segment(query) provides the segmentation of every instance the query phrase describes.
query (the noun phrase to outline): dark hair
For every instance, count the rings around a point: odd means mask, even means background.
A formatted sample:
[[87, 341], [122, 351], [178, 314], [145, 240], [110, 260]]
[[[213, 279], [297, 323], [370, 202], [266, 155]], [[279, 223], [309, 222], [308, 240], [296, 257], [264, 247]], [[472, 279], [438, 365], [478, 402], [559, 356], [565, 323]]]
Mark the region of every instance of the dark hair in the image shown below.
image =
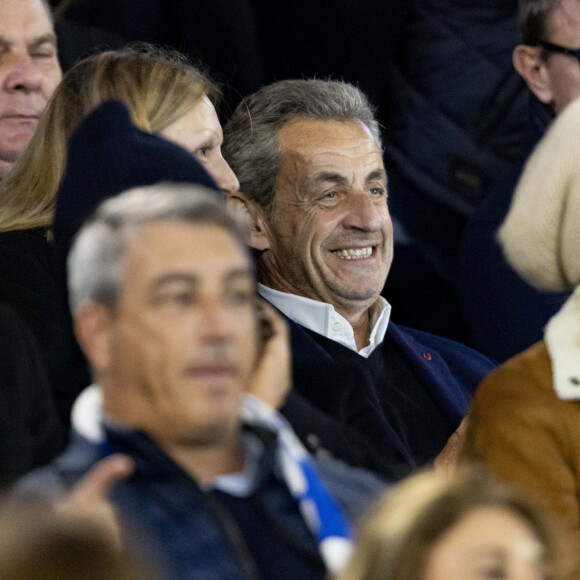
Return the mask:
[[521, 43], [529, 45], [534, 45], [539, 40], [547, 41], [547, 26], [548, 20], [553, 11], [558, 7], [562, 0], [519, 0], [519, 25], [521, 37]]

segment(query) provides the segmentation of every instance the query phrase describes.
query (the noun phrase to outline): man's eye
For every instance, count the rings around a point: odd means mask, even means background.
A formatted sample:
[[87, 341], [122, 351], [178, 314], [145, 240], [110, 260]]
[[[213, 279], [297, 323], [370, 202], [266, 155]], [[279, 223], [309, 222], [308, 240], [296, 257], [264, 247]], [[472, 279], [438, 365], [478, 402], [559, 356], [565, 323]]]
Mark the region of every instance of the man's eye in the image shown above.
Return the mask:
[[489, 580], [504, 580], [507, 576], [505, 569], [502, 565], [490, 565], [480, 567], [477, 572], [477, 576], [482, 579]]
[[182, 292], [175, 292], [171, 293], [164, 294], [158, 297], [157, 302], [160, 304], [170, 306], [185, 306], [190, 305], [193, 301], [193, 297], [190, 293]]
[[338, 195], [336, 191], [333, 191], [326, 193], [324, 196], [325, 199], [335, 199], [337, 196]]
[[370, 189], [370, 193], [377, 196], [385, 194], [384, 193], [384, 189], [381, 187], [374, 187]]

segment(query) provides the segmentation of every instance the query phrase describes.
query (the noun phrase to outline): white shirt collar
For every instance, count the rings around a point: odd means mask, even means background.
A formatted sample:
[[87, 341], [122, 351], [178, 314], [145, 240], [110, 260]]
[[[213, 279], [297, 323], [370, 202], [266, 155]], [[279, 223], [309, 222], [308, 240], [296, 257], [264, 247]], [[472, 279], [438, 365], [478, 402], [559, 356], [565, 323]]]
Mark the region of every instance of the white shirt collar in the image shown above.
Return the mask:
[[384, 339], [390, 318], [391, 307], [385, 299], [380, 296], [371, 308], [370, 317], [371, 332], [369, 345], [357, 352], [353, 329], [349, 322], [335, 310], [332, 305], [319, 301], [272, 289], [259, 283], [258, 288], [259, 294], [271, 303], [293, 321], [313, 331], [341, 344], [365, 357], [369, 356]]

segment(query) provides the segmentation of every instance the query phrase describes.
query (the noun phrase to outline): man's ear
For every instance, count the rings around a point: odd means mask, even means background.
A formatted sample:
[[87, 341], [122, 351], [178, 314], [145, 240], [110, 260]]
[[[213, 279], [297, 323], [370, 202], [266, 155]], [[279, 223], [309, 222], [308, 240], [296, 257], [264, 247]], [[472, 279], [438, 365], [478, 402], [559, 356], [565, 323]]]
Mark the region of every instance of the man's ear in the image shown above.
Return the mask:
[[243, 193], [238, 191], [238, 192], [227, 194], [227, 205], [232, 211], [235, 214], [248, 224], [249, 228], [249, 247], [260, 251], [270, 249], [270, 242], [268, 232], [269, 230], [264, 210], [256, 203], [246, 197]]
[[106, 373], [111, 368], [112, 340], [112, 314], [110, 310], [101, 304], [93, 302], [88, 302], [80, 308], [74, 317], [74, 327], [76, 338], [89, 361], [94, 371], [98, 374]]
[[553, 96], [551, 84], [545, 61], [542, 57], [542, 49], [538, 46], [532, 46], [520, 44], [515, 47], [512, 56], [513, 66], [524, 80], [530, 89], [541, 102], [548, 104], [553, 103]]

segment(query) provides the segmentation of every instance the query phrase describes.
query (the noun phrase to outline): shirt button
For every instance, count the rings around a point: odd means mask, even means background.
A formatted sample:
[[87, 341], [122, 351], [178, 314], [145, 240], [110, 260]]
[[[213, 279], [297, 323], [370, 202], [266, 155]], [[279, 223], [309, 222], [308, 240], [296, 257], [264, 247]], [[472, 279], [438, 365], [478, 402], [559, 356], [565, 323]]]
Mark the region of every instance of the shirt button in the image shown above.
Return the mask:
[[306, 437], [306, 441], [312, 452], [316, 450], [320, 447], [321, 443], [319, 437], [315, 434], [311, 433]]
[[335, 322], [334, 324], [333, 322], [332, 329], [335, 331], [340, 331], [342, 328], [342, 324], [339, 322]]

